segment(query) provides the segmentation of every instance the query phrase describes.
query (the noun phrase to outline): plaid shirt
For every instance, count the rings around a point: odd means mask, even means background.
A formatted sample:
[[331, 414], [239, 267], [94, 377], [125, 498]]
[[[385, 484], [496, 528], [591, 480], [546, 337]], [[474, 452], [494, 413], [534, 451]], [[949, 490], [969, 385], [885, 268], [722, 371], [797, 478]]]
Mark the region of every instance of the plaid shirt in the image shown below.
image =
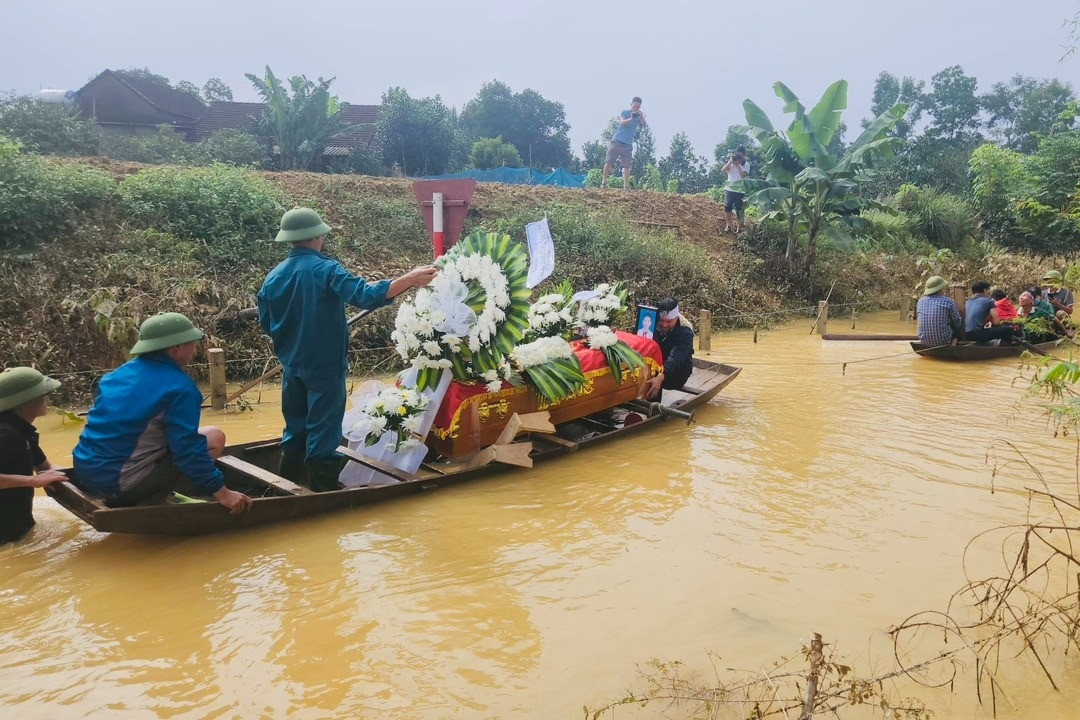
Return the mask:
[[940, 295], [922, 296], [917, 303], [918, 334], [921, 343], [929, 347], [934, 347], [951, 343], [955, 336], [955, 330], [963, 326], [956, 303], [950, 298]]

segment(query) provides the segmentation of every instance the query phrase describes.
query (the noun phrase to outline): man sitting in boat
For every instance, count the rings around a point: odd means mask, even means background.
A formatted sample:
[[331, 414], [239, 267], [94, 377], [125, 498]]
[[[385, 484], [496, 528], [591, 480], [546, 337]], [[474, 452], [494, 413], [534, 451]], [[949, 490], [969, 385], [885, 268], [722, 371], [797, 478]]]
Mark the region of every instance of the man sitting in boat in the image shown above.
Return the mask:
[[693, 370], [694, 338], [694, 330], [688, 321], [681, 316], [677, 301], [672, 298], [664, 298], [657, 306], [657, 321], [654, 339], [660, 346], [664, 363], [660, 373], [647, 381], [644, 395], [648, 398], [659, 398], [663, 389], [679, 389], [687, 382]]
[[1020, 329], [1014, 325], [1003, 323], [994, 301], [988, 294], [991, 284], [985, 281], [977, 281], [971, 285], [972, 297], [966, 301], [965, 322], [965, 335], [967, 339], [980, 344], [996, 340], [1010, 344], [1022, 337]]
[[388, 304], [393, 298], [411, 288], [428, 285], [436, 275], [435, 267], [419, 267], [392, 281], [383, 280], [370, 284], [349, 272], [341, 263], [323, 254], [324, 241], [331, 229], [312, 208], [294, 208], [283, 215], [275, 242], [292, 243], [289, 255], [268, 274], [257, 296], [260, 324], [273, 341], [274, 350], [282, 367], [282, 412], [285, 421], [278, 474], [318, 492], [338, 489], [343, 460], [336, 452], [342, 441], [342, 421], [345, 414], [348, 329], [345, 313], [345, 304], [373, 310]]
[[1059, 319], [1063, 320], [1072, 316], [1074, 305], [1074, 297], [1072, 292], [1063, 286], [1062, 274], [1056, 270], [1051, 270], [1046, 272], [1042, 280], [1047, 286], [1042, 298], [1053, 308]]
[[101, 379], [97, 396], [73, 454], [77, 485], [88, 493], [105, 498], [109, 508], [164, 502], [169, 492], [185, 482], [202, 494], [209, 495], [236, 515], [251, 507], [251, 497], [225, 487], [223, 475], [214, 462], [225, 446], [225, 434], [215, 426], [198, 427], [202, 394], [183, 369], [193, 361], [204, 334], [180, 313], [160, 313], [141, 323], [138, 341], [130, 351], [134, 358]]
[[940, 276], [931, 276], [925, 283], [923, 296], [918, 300], [916, 308], [917, 322], [917, 330], [920, 341], [925, 347], [936, 347], [952, 344], [964, 325], [954, 301], [945, 295], [950, 283]]
[[1025, 339], [1029, 342], [1034, 343], [1050, 342], [1062, 337], [1073, 337], [1075, 333], [1067, 328], [1055, 315], [1053, 307], [1042, 298], [1042, 288], [1033, 287], [1019, 296], [1020, 311], [1018, 316], [1026, 320], [1035, 320], [1035, 323], [1025, 323], [1024, 330]]

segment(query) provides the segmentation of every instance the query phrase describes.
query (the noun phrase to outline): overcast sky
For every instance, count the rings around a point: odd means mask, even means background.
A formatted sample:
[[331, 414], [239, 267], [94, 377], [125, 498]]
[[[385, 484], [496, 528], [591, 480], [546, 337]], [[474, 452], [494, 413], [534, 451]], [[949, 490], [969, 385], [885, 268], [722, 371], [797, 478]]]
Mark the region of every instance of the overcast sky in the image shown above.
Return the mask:
[[675, 132], [686, 131], [698, 153], [709, 157], [729, 125], [743, 122], [741, 100], [752, 97], [777, 120], [780, 112], [770, 86], [781, 79], [810, 106], [833, 80], [844, 78], [850, 82], [849, 127], [868, 114], [873, 81], [881, 70], [928, 80], [936, 71], [956, 63], [978, 79], [980, 91], [1017, 73], [1038, 77], [1056, 77], [1076, 85], [1080, 56], [1059, 62], [1067, 35], [1061, 23], [1080, 9], [1078, 0], [908, 0], [899, 3], [876, 0], [762, 0], [755, 2], [664, 0], [457, 0], [370, 1], [366, 0], [188, 0], [168, 3], [154, 0], [9, 0], [0, 52], [0, 89], [32, 94], [41, 88], [77, 89], [104, 68], [147, 67], [175, 82], [188, 79], [200, 86], [210, 77], [219, 77], [232, 87], [236, 100], [257, 100], [244, 73], [260, 73], [268, 63], [277, 75], [337, 76], [333, 87], [342, 101], [375, 105], [386, 88], [400, 85], [416, 98], [439, 94], [448, 105], [462, 107], [487, 80], [500, 79], [516, 91], [531, 88], [565, 106], [574, 151], [601, 133], [610, 118], [640, 94], [662, 156]]

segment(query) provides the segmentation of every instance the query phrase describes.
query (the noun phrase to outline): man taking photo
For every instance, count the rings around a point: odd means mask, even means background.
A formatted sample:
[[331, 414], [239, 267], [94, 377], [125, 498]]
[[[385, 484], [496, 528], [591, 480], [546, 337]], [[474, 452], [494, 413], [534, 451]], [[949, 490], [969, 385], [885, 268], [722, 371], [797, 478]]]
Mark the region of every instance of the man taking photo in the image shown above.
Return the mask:
[[644, 113], [640, 110], [642, 102], [641, 97], [634, 97], [628, 110], [621, 111], [617, 128], [607, 151], [604, 168], [601, 188], [606, 188], [609, 177], [616, 160], [621, 160], [623, 172], [623, 188], [628, 189], [631, 172], [632, 156], [632, 147], [638, 127], [648, 127]]

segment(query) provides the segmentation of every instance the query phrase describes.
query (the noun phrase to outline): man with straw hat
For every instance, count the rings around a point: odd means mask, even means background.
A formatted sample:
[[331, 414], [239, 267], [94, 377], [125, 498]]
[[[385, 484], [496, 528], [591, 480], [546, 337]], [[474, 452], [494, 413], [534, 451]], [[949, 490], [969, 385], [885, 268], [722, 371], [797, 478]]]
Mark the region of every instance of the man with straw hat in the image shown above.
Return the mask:
[[429, 284], [437, 272], [432, 266], [419, 267], [392, 281], [384, 280], [370, 284], [346, 270], [341, 263], [322, 253], [326, 236], [332, 231], [315, 210], [296, 207], [283, 215], [275, 242], [291, 243], [290, 255], [269, 273], [257, 296], [260, 324], [273, 341], [274, 350], [282, 366], [282, 411], [285, 423], [281, 444], [280, 475], [295, 482], [306, 483], [315, 491], [337, 490], [342, 461], [336, 450], [342, 442], [342, 420], [345, 413], [348, 330], [344, 306], [375, 310], [408, 289]]
[[940, 276], [931, 276], [925, 283], [923, 296], [918, 300], [916, 308], [918, 327], [918, 335], [922, 344], [928, 347], [936, 347], [953, 343], [963, 329], [963, 323], [955, 302], [944, 294], [949, 287], [949, 282]]
[[1074, 305], [1074, 297], [1072, 292], [1063, 286], [1063, 278], [1061, 272], [1054, 270], [1048, 270], [1041, 279], [1047, 286], [1044, 292], [1044, 297], [1054, 309], [1059, 319], [1064, 319], [1072, 316]]
[[48, 394], [60, 387], [60, 383], [29, 367], [6, 368], [0, 375], [0, 544], [17, 540], [23, 537], [35, 524], [32, 512], [34, 489], [67, 479], [64, 474], [52, 466], [40, 448], [38, 434], [33, 425], [35, 418], [46, 415], [48, 404]]
[[135, 357], [100, 380], [99, 392], [73, 454], [76, 483], [87, 492], [104, 498], [111, 508], [166, 501], [169, 492], [186, 482], [198, 493], [211, 496], [235, 515], [250, 507], [252, 498], [225, 487], [223, 475], [213, 461], [225, 449], [225, 434], [215, 426], [199, 427], [202, 394], [184, 370], [192, 361], [204, 336], [183, 314], [168, 312], [149, 317], [140, 327], [139, 339], [130, 352]]

